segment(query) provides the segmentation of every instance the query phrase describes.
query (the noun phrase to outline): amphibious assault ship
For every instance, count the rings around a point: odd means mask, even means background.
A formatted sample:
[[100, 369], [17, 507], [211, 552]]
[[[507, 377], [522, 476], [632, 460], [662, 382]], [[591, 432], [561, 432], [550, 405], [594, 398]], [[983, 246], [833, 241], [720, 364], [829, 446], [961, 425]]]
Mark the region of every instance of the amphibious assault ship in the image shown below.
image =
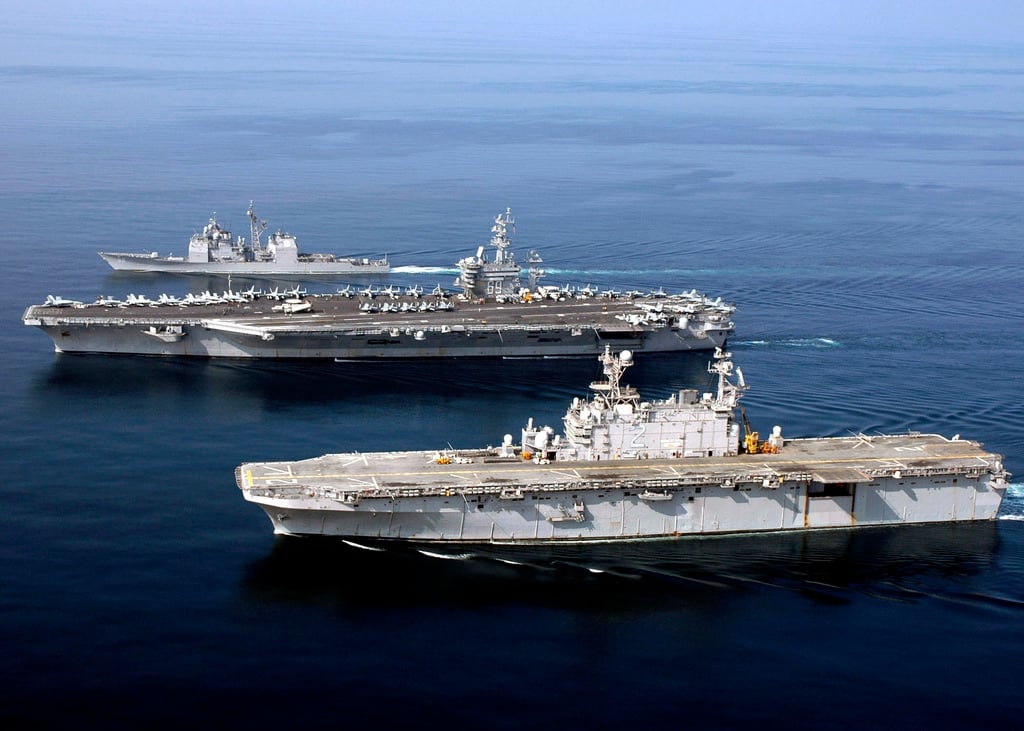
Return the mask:
[[249, 277], [388, 274], [390, 266], [386, 256], [378, 259], [337, 256], [323, 253], [305, 254], [299, 252], [295, 236], [279, 231], [270, 235], [265, 245], [261, 239], [268, 223], [257, 218], [251, 201], [247, 212], [250, 222], [250, 238], [247, 242], [242, 235], [233, 240], [231, 232], [221, 227], [214, 214], [201, 232], [190, 237], [187, 257], [171, 256], [160, 256], [156, 253], [131, 253], [99, 252], [100, 256], [114, 269], [120, 271], [180, 273], [185, 274], [235, 274]]
[[123, 300], [101, 297], [91, 304], [52, 296], [42, 304], [28, 307], [23, 316], [24, 324], [40, 328], [52, 339], [58, 352], [247, 358], [310, 358], [347, 360], [381, 358], [595, 356], [609, 345], [638, 352], [709, 350], [725, 345], [733, 330], [734, 305], [694, 291], [669, 296], [663, 291], [626, 293], [541, 285], [540, 255], [529, 252], [526, 286], [522, 280], [522, 271], [510, 250], [511, 210], [497, 216], [492, 231], [493, 259], [487, 259], [482, 245], [475, 255], [458, 261], [457, 294], [436, 286], [431, 292], [415, 286], [354, 289], [351, 285], [333, 294], [309, 295], [298, 287], [290, 291], [202, 293], [181, 298], [162, 295], [155, 299], [132, 294]]
[[590, 399], [574, 398], [563, 418], [563, 434], [528, 420], [516, 445], [508, 433], [498, 447], [458, 450], [332, 454], [300, 461], [241, 464], [234, 475], [244, 498], [263, 508], [277, 533], [341, 536], [350, 539], [384, 539], [420, 542], [516, 544], [661, 539], [704, 534], [779, 531], [995, 519], [1010, 477], [999, 455], [988, 452], [977, 442], [922, 433], [818, 438], [785, 438], [777, 425], [765, 441], [751, 430], [739, 401], [746, 385], [728, 353], [718, 349], [708, 370], [719, 377], [715, 394], [684, 389], [664, 400], [646, 400], [619, 379], [633, 361], [631, 352], [601, 354], [604, 379], [592, 383]]

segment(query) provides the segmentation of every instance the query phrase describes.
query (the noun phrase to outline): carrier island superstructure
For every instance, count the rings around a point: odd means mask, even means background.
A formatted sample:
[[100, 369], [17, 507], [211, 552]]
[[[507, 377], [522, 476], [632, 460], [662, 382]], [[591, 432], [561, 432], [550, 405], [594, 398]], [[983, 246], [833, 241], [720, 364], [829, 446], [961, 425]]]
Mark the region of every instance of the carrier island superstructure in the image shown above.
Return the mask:
[[574, 399], [565, 414], [561, 434], [528, 420], [517, 444], [509, 433], [497, 447], [462, 450], [340, 453], [292, 462], [256, 462], [238, 466], [235, 477], [244, 498], [263, 508], [277, 533], [423, 542], [517, 544], [662, 539], [708, 534], [779, 531], [995, 519], [1010, 477], [999, 455], [987, 451], [977, 441], [922, 433], [816, 438], [787, 438], [777, 426], [764, 441], [750, 428], [739, 401], [746, 385], [727, 352], [717, 349], [709, 369], [718, 379], [715, 393], [684, 389], [664, 400], [646, 400], [620, 379], [634, 357], [628, 352], [601, 354], [604, 378], [591, 384], [591, 397]]
[[513, 221], [510, 209], [496, 217], [492, 230], [493, 258], [488, 258], [483, 247], [457, 262], [456, 294], [438, 287], [347, 287], [327, 295], [308, 295], [298, 287], [291, 291], [204, 292], [183, 297], [129, 295], [125, 300], [102, 297], [90, 303], [50, 296], [45, 303], [26, 308], [23, 323], [39, 328], [51, 338], [58, 352], [245, 358], [375, 359], [379, 358], [595, 356], [608, 345], [637, 352], [708, 350], [724, 345], [733, 332], [733, 304], [692, 290], [685, 293], [596, 291], [590, 287], [544, 286], [539, 281], [544, 275], [538, 253], [528, 252], [526, 277], [510, 249]]

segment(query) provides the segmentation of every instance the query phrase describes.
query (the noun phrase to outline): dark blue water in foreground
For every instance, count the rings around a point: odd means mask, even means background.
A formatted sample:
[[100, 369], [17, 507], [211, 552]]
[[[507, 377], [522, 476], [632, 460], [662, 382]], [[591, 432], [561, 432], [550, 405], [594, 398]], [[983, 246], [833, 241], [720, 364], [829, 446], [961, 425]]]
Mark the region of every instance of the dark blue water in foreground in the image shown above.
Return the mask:
[[[1, 343], [0, 719], [6, 727], [132, 728], [230, 723], [238, 728], [646, 728], [782, 726], [885, 728], [992, 727], [1018, 721], [1023, 707], [1016, 684], [1024, 648], [1024, 267], [1020, 253], [1024, 222], [1024, 48], [1006, 46], [910, 46], [653, 35], [498, 47], [473, 33], [395, 38], [338, 27], [197, 28], [189, 36], [73, 18], [37, 37], [0, 28], [0, 41], [17, 52], [1, 64]], [[54, 354], [49, 339], [19, 322], [23, 309], [50, 294], [81, 298], [226, 289], [226, 281], [113, 275], [95, 253], [102, 249], [184, 253], [187, 237], [213, 213], [242, 233], [249, 199], [270, 223], [295, 233], [304, 249], [390, 256], [396, 284], [450, 285], [455, 260], [487, 242], [492, 219], [508, 205], [518, 217], [518, 250], [540, 249], [554, 284], [703, 290], [738, 303], [733, 353], [751, 385], [746, 412], [762, 431], [780, 423], [790, 437], [918, 430], [983, 440], [1016, 475], [999, 520], [985, 524], [708, 539], [625, 546], [448, 552], [446, 559], [409, 550], [366, 552], [335, 541], [274, 538], [263, 512], [241, 500], [232, 473], [240, 461], [312, 457], [328, 451], [477, 446], [516, 432], [528, 416], [553, 425], [597, 372], [590, 360], [340, 364], [201, 362]], [[629, 375], [632, 384], [654, 397], [707, 382], [706, 354], [642, 358]], [[307, 282], [310, 291], [333, 291], [337, 282]]]

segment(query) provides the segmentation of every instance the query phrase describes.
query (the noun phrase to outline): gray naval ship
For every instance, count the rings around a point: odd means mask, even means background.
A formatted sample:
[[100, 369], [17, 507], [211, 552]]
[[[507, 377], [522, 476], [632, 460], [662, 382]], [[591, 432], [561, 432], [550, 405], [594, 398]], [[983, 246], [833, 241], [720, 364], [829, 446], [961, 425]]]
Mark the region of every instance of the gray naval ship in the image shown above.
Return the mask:
[[51, 338], [58, 352], [245, 358], [290, 358], [351, 360], [381, 358], [595, 356], [609, 345], [638, 352], [710, 350], [724, 345], [733, 331], [734, 304], [693, 291], [679, 294], [603, 291], [541, 285], [541, 257], [533, 250], [527, 258], [526, 282], [510, 248], [513, 220], [510, 209], [496, 217], [492, 230], [493, 257], [488, 259], [483, 248], [457, 262], [459, 292], [453, 294], [441, 288], [347, 287], [331, 295], [308, 295], [298, 287], [286, 293], [278, 290], [190, 294], [183, 298], [162, 295], [155, 299], [133, 294], [122, 300], [102, 297], [90, 303], [51, 296], [42, 304], [28, 307], [23, 316], [24, 324], [39, 328]]
[[279, 231], [270, 235], [265, 245], [261, 239], [268, 225], [256, 216], [251, 200], [248, 211], [251, 238], [247, 242], [242, 235], [233, 240], [231, 232], [221, 227], [214, 214], [201, 232], [190, 237], [187, 257], [173, 256], [160, 256], [156, 253], [131, 253], [99, 252], [100, 256], [114, 269], [120, 271], [195, 274], [235, 274], [249, 277], [388, 274], [390, 266], [386, 256], [378, 259], [339, 256], [321, 253], [306, 254], [299, 252], [295, 236]]
[[277, 534], [308, 534], [421, 542], [518, 544], [659, 539], [719, 533], [779, 531], [995, 519], [1010, 478], [999, 455], [988, 452], [977, 442], [922, 433], [821, 438], [785, 438], [777, 426], [766, 441], [750, 428], [738, 399], [747, 386], [727, 353], [718, 348], [708, 369], [718, 377], [717, 393], [682, 390], [663, 400], [646, 400], [619, 380], [633, 361], [630, 352], [601, 354], [604, 379], [591, 384], [591, 398], [574, 398], [563, 418], [563, 433], [527, 421], [517, 445], [509, 433], [498, 447], [458, 450], [331, 454], [301, 461], [241, 464], [234, 475], [244, 498], [265, 510]]

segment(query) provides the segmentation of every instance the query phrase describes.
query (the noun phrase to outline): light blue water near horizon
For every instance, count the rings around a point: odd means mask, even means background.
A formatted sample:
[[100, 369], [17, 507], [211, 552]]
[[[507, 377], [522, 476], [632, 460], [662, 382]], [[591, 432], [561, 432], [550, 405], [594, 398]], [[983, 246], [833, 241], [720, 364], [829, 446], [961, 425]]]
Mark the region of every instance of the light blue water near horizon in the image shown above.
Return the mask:
[[[171, 12], [147, 25], [73, 11], [51, 25], [14, 21], [1, 31], [0, 190], [4, 266], [0, 275], [4, 529], [0, 542], [0, 716], [7, 726], [172, 727], [228, 719], [247, 726], [550, 725], [596, 728], [803, 723], [820, 727], [991, 726], [1013, 722], [1022, 710], [1013, 680], [1024, 645], [1024, 456], [1022, 259], [1024, 48], [1013, 42], [850, 40], [782, 34], [702, 34], [665, 28], [570, 36], [484, 24], [388, 32], [370, 23], [289, 19], [189, 26]], [[552, 425], [597, 372], [589, 360], [342, 364], [217, 362], [57, 355], [46, 337], [18, 320], [25, 307], [53, 294], [79, 298], [226, 289], [222, 279], [114, 275], [95, 253], [106, 249], [179, 253], [212, 212], [240, 233], [250, 198], [262, 217], [296, 235], [303, 249], [390, 256], [396, 284], [450, 285], [456, 260], [487, 242], [493, 216], [510, 206], [517, 218], [516, 251], [540, 250], [552, 284], [704, 291], [738, 303], [733, 354], [752, 386], [744, 403], [756, 426], [796, 436], [919, 430], [982, 440], [1016, 473], [999, 520], [986, 524], [711, 539], [625, 546], [451, 552], [365, 551], [334, 541], [274, 539], [263, 513], [241, 499], [231, 473], [242, 460], [309, 457], [327, 452], [494, 444], [530, 417]], [[640, 358], [629, 380], [652, 397], [707, 383], [706, 354]], [[319, 281], [306, 288], [328, 292], [343, 283]]]

